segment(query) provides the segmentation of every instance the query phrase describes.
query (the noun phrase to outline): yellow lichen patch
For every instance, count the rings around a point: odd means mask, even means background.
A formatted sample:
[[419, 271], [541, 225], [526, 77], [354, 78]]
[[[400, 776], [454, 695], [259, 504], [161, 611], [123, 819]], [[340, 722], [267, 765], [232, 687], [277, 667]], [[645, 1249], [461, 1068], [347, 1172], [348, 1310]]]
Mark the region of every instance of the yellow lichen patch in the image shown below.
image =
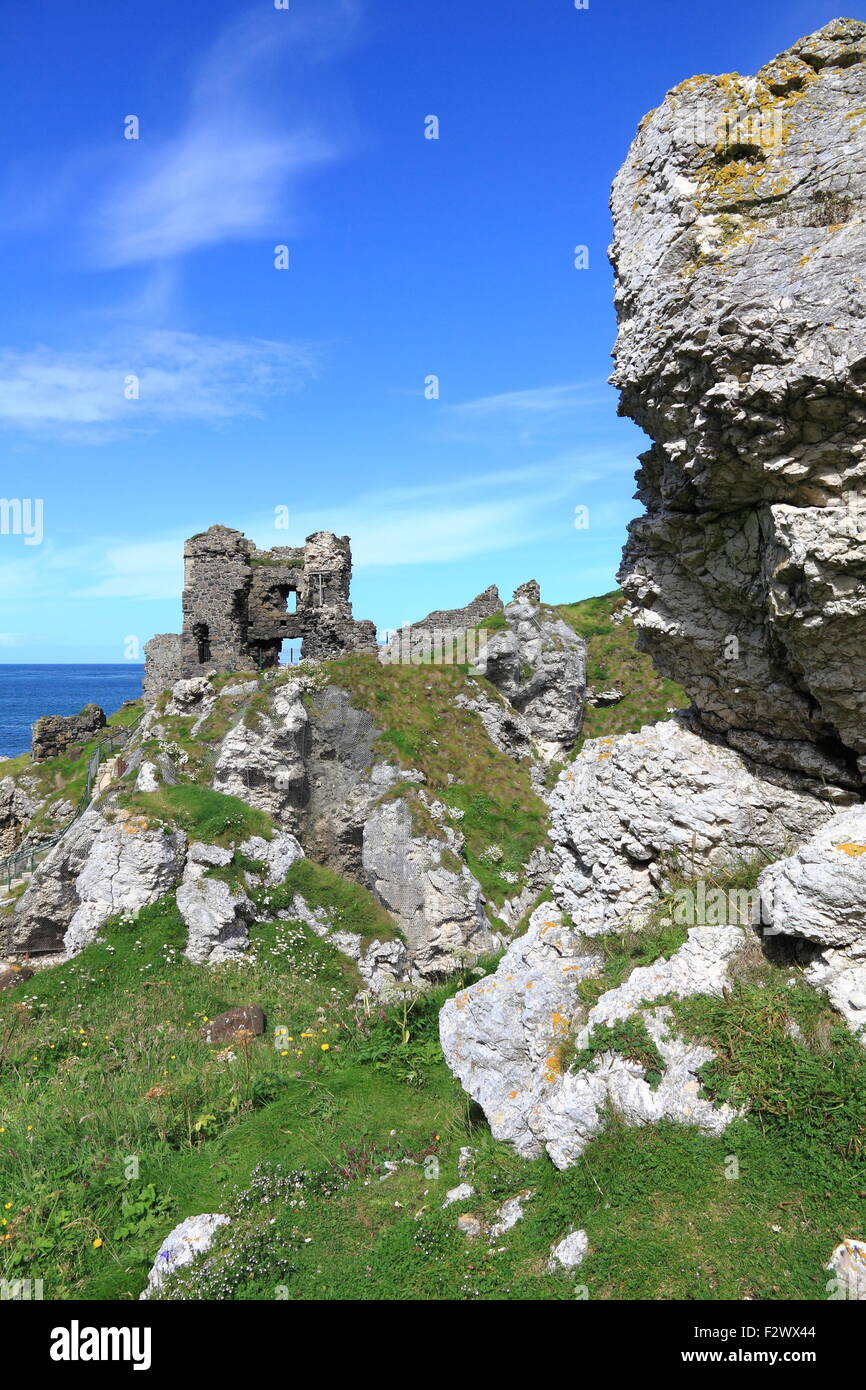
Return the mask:
[[519, 1093], [518, 1090], [514, 1090], [509, 1093], [509, 1099], [513, 1100], [516, 1099]]
[[851, 857], [859, 857], [866, 854], [866, 845], [850, 842], [845, 842], [834, 847], [839, 851]]
[[533, 987], [533, 983], [532, 981], [528, 981], [525, 986], [526, 990]]
[[552, 1025], [555, 1033], [567, 1033], [569, 1030], [569, 1022], [564, 1016], [557, 1012], [553, 1012], [551, 1016]]
[[546, 1058], [544, 1065], [544, 1081], [548, 1084], [552, 1084], [561, 1074], [561, 1067], [559, 1058], [556, 1054], [552, 1054]]

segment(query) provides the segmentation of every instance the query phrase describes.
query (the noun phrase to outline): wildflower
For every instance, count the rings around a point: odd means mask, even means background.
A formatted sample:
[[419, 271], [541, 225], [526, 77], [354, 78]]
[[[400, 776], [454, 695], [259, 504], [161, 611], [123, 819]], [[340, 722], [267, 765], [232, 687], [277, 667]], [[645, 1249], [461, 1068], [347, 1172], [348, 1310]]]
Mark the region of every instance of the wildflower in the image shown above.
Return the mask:
[[96, 1237], [92, 1242], [93, 1248], [100, 1248], [103, 1244], [103, 1239]]
[[323, 1051], [325, 1051], [329, 1050], [330, 1045], [326, 1043], [320, 1044], [322, 1052]]

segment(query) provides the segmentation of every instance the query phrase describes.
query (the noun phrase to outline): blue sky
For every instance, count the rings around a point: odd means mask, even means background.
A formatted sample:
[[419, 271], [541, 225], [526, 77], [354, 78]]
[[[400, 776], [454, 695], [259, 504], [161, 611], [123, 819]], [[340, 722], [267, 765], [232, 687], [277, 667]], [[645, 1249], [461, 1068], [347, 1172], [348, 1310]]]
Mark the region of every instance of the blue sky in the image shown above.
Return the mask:
[[[387, 628], [468, 599], [494, 581], [505, 595], [533, 576], [553, 603], [612, 589], [644, 436], [616, 413], [616, 395], [606, 383], [614, 335], [608, 190], [642, 116], [681, 80], [698, 72], [753, 71], [793, 41], [846, 11], [814, 0], [731, 0], [719, 7], [679, 0], [593, 0], [581, 11], [569, 0], [296, 0], [278, 11], [273, 0], [59, 6], [54, 0], [2, 5], [0, 217], [0, 497], [42, 501], [41, 544], [6, 526], [0, 537], [0, 661], [122, 661], [154, 632], [179, 630], [183, 538], [215, 522], [242, 528], [261, 545], [297, 543], [314, 528], [353, 536], [355, 613]], [[576, 245], [589, 247], [589, 269], [574, 269]], [[275, 246], [289, 247], [289, 269], [275, 269]], [[127, 116], [139, 118], [139, 139], [123, 138]], [[429, 115], [439, 117], [439, 140], [424, 138]], [[574, 528], [575, 507], [588, 507], [589, 527]], [[440, 398], [427, 399], [424, 381], [436, 375]], [[127, 399], [127, 378], [138, 378], [138, 399]], [[273, 521], [288, 506], [288, 532]]]

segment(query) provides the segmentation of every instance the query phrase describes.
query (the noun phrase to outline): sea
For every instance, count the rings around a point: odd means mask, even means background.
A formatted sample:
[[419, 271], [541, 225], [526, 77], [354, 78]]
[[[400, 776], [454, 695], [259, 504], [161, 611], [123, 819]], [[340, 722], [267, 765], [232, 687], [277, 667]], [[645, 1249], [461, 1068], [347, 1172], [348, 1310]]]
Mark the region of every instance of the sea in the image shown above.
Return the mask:
[[50, 714], [68, 715], [76, 713], [87, 703], [97, 703], [109, 716], [126, 700], [140, 698], [144, 665], [136, 663], [106, 664], [41, 664], [21, 665], [0, 663], [0, 758], [13, 757], [30, 749], [31, 726], [40, 716]]

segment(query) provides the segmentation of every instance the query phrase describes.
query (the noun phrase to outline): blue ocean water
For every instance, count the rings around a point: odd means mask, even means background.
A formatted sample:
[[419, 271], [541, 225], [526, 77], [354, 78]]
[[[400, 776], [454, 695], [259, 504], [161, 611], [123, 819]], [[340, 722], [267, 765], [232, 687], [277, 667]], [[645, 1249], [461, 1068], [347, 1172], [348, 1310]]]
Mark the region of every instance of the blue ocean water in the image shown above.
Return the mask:
[[107, 715], [112, 714], [124, 700], [140, 698], [142, 691], [143, 665], [135, 663], [116, 664], [40, 664], [28, 665], [0, 664], [0, 757], [11, 757], [30, 749], [32, 723], [41, 716], [48, 714], [70, 715], [78, 712], [84, 704], [93, 702], [101, 706]]

